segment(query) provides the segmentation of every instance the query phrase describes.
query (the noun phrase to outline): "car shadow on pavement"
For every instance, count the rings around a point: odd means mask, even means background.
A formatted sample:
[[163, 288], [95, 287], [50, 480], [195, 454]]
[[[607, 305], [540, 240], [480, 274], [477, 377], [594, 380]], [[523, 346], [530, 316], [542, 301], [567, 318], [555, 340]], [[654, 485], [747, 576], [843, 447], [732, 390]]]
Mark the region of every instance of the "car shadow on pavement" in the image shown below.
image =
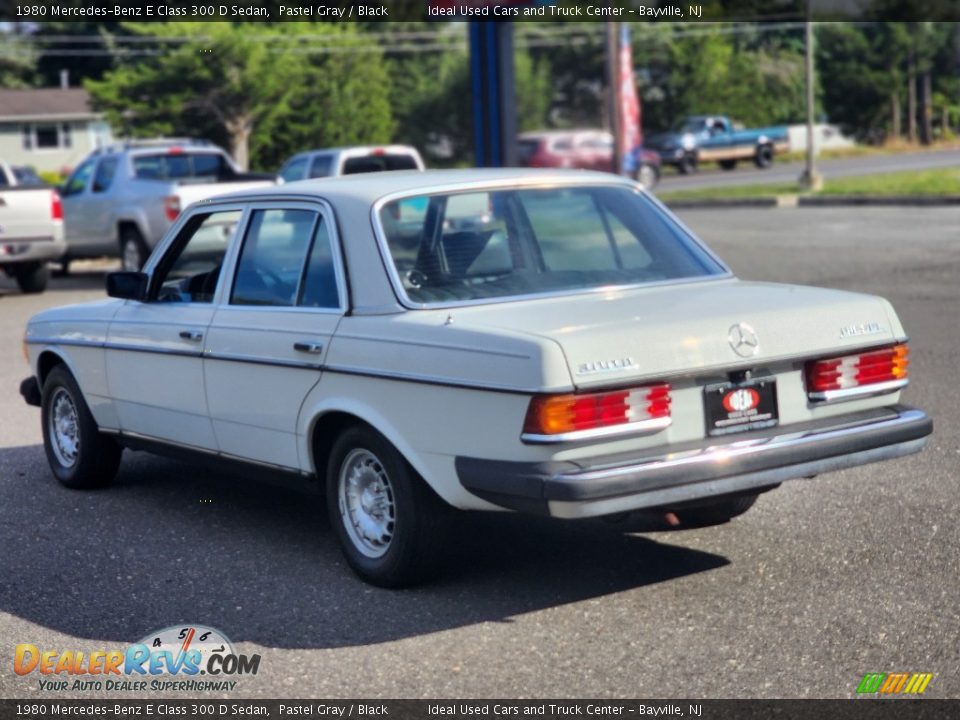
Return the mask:
[[253, 481], [127, 450], [117, 481], [110, 489], [84, 492], [60, 488], [48, 470], [41, 445], [0, 449], [0, 541], [5, 549], [0, 564], [0, 611], [75, 637], [132, 643], [155, 629], [178, 623], [200, 623], [217, 627], [233, 640], [281, 648], [332, 648], [379, 643], [485, 622], [510, 622], [514, 616], [714, 570], [729, 563], [721, 556], [628, 534], [602, 522], [564, 522], [506, 514], [464, 513], [451, 542], [451, 556], [446, 573], [433, 583], [414, 589], [391, 591], [373, 588], [356, 579], [341, 558], [319, 495]]

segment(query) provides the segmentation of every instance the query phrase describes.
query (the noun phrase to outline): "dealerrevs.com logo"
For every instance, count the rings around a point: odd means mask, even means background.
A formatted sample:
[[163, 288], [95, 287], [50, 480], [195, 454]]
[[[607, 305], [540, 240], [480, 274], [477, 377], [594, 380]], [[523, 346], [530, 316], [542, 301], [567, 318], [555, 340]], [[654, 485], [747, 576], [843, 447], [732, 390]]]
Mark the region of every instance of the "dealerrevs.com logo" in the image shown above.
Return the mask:
[[258, 674], [261, 658], [259, 654], [248, 655], [236, 653], [230, 640], [217, 629], [201, 625], [171, 626], [148, 635], [138, 642], [124, 648], [89, 651], [46, 649], [27, 643], [17, 645], [14, 654], [14, 672], [20, 676], [38, 675], [39, 690], [44, 691], [146, 691], [233, 691], [238, 684], [236, 677]]
[[933, 678], [933, 673], [921, 673], [895, 672], [893, 673], [866, 673], [856, 690], [856, 694], [903, 695], [922, 695]]

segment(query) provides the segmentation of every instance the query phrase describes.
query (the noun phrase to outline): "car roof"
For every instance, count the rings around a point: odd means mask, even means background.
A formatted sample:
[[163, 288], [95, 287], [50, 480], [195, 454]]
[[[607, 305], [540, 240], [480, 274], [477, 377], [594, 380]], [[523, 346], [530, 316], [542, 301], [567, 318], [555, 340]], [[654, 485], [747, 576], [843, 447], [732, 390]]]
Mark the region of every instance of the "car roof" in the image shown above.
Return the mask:
[[608, 173], [577, 170], [514, 168], [472, 168], [468, 169], [384, 171], [298, 181], [272, 187], [229, 194], [215, 199], [228, 198], [232, 200], [258, 199], [275, 197], [310, 196], [336, 201], [358, 202], [371, 204], [388, 195], [441, 192], [447, 190], [467, 190], [473, 187], [492, 185], [593, 184], [604, 183], [608, 184], [631, 183], [629, 179]]

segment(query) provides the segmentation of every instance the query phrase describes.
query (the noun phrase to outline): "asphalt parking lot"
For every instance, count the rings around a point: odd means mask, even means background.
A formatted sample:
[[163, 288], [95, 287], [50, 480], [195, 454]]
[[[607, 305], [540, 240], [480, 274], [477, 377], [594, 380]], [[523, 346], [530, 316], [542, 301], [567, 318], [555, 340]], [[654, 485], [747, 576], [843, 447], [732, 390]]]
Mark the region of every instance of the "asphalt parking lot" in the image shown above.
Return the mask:
[[[374, 589], [355, 579], [341, 560], [317, 498], [274, 486], [255, 484], [148, 455], [128, 452], [114, 488], [85, 494], [62, 489], [51, 477], [42, 451], [38, 409], [25, 407], [16, 390], [26, 371], [19, 349], [25, 319], [42, 307], [102, 297], [102, 268], [87, 265], [40, 296], [21, 296], [7, 279], [0, 280], [0, 609], [0, 697], [43, 698], [36, 679], [12, 673], [13, 647], [26, 641], [51, 649], [113, 649], [174, 623], [202, 623], [222, 629], [244, 652], [263, 655], [260, 674], [243, 679], [233, 697], [635, 697], [850, 697], [865, 672], [932, 672], [927, 697], [960, 697], [960, 530], [955, 520], [960, 487], [960, 397], [955, 376], [960, 355], [960, 213], [950, 208], [836, 208], [830, 209], [684, 211], [682, 216], [743, 278], [812, 284], [882, 294], [894, 303], [911, 338], [913, 380], [903, 400], [928, 410], [937, 426], [929, 447], [919, 456], [788, 484], [760, 498], [754, 510], [725, 526], [682, 532], [630, 532], [645, 527], [561, 523], [511, 516], [464, 517], [449, 575], [427, 588], [393, 592]], [[128, 694], [71, 692], [60, 697], [134, 697]]]

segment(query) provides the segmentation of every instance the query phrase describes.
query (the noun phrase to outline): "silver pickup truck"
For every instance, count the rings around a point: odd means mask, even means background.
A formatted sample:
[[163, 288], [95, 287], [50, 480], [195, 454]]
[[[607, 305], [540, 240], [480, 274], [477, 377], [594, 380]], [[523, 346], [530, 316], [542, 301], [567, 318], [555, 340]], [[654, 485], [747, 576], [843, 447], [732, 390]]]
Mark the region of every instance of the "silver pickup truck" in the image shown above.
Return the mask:
[[184, 208], [197, 201], [228, 192], [271, 186], [276, 181], [272, 174], [242, 173], [222, 149], [206, 142], [187, 139], [162, 139], [147, 141], [129, 141], [99, 149], [86, 158], [74, 171], [62, 188], [66, 238], [68, 246], [64, 267], [73, 259], [119, 255], [126, 270], [140, 270], [154, 247]]
[[55, 189], [47, 185], [29, 168], [12, 166], [0, 160], [0, 269], [15, 280], [23, 293], [38, 293], [46, 290], [49, 274], [47, 263], [58, 259], [64, 254], [66, 247], [63, 236], [62, 207], [60, 197]]

